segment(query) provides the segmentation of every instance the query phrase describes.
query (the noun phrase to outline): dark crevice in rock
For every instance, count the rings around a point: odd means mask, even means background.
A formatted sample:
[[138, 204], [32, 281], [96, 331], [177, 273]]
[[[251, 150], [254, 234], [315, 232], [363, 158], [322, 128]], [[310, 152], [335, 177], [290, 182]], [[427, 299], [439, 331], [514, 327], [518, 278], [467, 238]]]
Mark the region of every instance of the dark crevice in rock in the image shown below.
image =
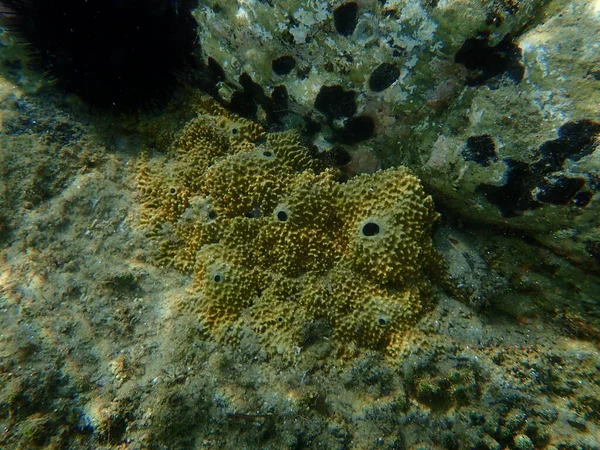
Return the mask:
[[566, 159], [577, 160], [592, 153], [598, 145], [599, 141], [600, 127], [600, 123], [587, 119], [569, 122], [560, 127], [557, 139], [545, 142], [534, 152], [534, 156], [539, 160], [531, 166], [535, 172], [548, 173], [561, 170]]
[[351, 36], [358, 22], [358, 4], [355, 2], [348, 2], [339, 6], [333, 10], [334, 25], [336, 30], [340, 35], [347, 36]]
[[[533, 152], [535, 162], [529, 164], [511, 159], [504, 160], [507, 167], [506, 183], [502, 186], [482, 184], [477, 188], [490, 202], [498, 207], [504, 217], [516, 217], [524, 211], [539, 208], [545, 204], [560, 205], [572, 205], [580, 208], [587, 207], [593, 196], [593, 190], [598, 190], [598, 178], [593, 173], [577, 176], [569, 176], [561, 173], [566, 159], [576, 161], [593, 153], [599, 143], [600, 123], [586, 119], [569, 122], [560, 127], [557, 139], [546, 141]], [[583, 190], [587, 186], [588, 190]]]
[[493, 79], [502, 75], [505, 75], [516, 84], [523, 80], [525, 69], [521, 62], [522, 54], [521, 50], [508, 33], [502, 41], [495, 46], [490, 46], [488, 33], [482, 33], [476, 37], [467, 39], [455, 55], [455, 62], [464, 65], [469, 72], [466, 82], [468, 86], [479, 86], [488, 83]]
[[467, 160], [473, 161], [483, 166], [488, 166], [498, 160], [497, 155], [495, 142], [491, 136], [486, 134], [487, 135], [482, 135], [472, 136], [467, 139], [466, 146], [462, 152], [463, 157]]
[[382, 63], [373, 71], [369, 79], [369, 89], [375, 92], [380, 92], [388, 88], [399, 78], [400, 72], [399, 68], [396, 65], [388, 63]]
[[504, 161], [508, 168], [506, 178], [506, 183], [502, 186], [496, 186], [485, 184], [478, 186], [477, 191], [482, 193], [489, 202], [497, 206], [503, 216], [508, 218], [518, 216], [522, 211], [536, 209], [543, 205], [531, 198], [530, 186], [533, 174], [529, 165], [523, 162], [511, 159], [508, 159]]
[[339, 133], [339, 141], [348, 144], [364, 141], [372, 137], [375, 129], [374, 119], [366, 115], [360, 115], [351, 118], [345, 121], [343, 130]]
[[357, 110], [357, 106], [356, 102], [357, 92], [353, 90], [345, 90], [341, 85], [335, 85], [331, 86], [322, 86], [315, 100], [315, 108], [330, 118], [349, 117], [355, 114]]
[[296, 61], [294, 57], [290, 55], [284, 55], [272, 60], [272, 69], [274, 73], [281, 76], [289, 74], [293, 70], [296, 65]]

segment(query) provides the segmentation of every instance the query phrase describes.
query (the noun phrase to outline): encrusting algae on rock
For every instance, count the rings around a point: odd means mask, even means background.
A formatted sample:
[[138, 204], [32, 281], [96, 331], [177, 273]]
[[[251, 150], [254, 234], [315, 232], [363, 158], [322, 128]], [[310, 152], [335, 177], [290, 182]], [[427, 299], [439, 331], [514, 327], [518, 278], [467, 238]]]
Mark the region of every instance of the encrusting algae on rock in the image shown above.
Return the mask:
[[193, 283], [188, 296], [178, 304], [182, 311], [195, 314], [217, 341], [236, 343], [243, 332], [251, 330], [257, 334], [265, 348], [290, 356], [306, 342], [306, 327], [323, 320], [331, 328], [333, 345], [341, 356], [352, 356], [359, 348], [380, 349], [393, 358], [399, 355], [407, 332], [433, 303], [434, 291], [432, 281], [442, 274], [440, 259], [432, 246], [431, 227], [438, 218], [431, 197], [426, 195], [420, 182], [408, 169], [401, 167], [360, 175], [342, 184], [336, 170], [325, 167], [302, 146], [296, 132], [265, 133], [259, 125], [232, 114], [207, 100], [202, 104], [200, 114], [186, 125], [167, 158], [146, 158], [138, 165], [138, 184], [142, 198], [142, 222], [148, 227], [151, 240], [158, 244], [158, 262], [193, 274]]

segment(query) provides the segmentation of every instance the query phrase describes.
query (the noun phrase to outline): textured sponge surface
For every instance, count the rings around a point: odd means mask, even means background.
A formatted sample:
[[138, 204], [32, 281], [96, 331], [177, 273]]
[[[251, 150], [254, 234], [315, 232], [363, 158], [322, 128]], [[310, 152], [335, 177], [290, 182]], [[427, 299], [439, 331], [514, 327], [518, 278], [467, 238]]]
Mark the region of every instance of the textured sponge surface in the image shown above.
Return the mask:
[[337, 171], [321, 166], [301, 144], [296, 132], [266, 133], [253, 124], [207, 102], [198, 116], [187, 125], [167, 158], [142, 160], [138, 167], [138, 184], [142, 193], [143, 221], [160, 250], [156, 261], [192, 273], [194, 281], [188, 296], [177, 305], [184, 311], [195, 314], [214, 338], [222, 342], [236, 343], [241, 333], [252, 332], [259, 336], [266, 349], [291, 356], [315, 337], [307, 337], [307, 327], [319, 321], [327, 323], [332, 331], [333, 345], [342, 357], [353, 355], [362, 348], [378, 349], [393, 357], [401, 355], [404, 336], [433, 303], [434, 289], [432, 281], [442, 273], [431, 239], [431, 227], [438, 218], [431, 197], [426, 195], [420, 182], [408, 169], [401, 167], [358, 176], [345, 183], [339, 182]]

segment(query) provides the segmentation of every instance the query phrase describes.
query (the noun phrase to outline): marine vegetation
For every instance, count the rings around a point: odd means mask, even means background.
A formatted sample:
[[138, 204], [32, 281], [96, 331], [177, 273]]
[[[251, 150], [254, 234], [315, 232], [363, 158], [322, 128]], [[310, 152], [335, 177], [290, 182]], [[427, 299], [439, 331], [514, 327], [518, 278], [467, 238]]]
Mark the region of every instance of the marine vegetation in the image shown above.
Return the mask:
[[313, 338], [309, 331], [317, 322], [326, 324], [334, 350], [343, 357], [353, 356], [361, 348], [383, 350], [391, 359], [401, 356], [404, 339], [411, 328], [434, 303], [435, 289], [433, 282], [443, 272], [439, 256], [432, 246], [431, 229], [439, 216], [419, 180], [408, 169], [400, 167], [359, 175], [343, 183], [336, 169], [326, 167], [301, 144], [299, 133], [292, 131], [267, 133], [258, 125], [231, 113], [209, 101], [202, 101], [198, 115], [185, 126], [166, 157], [143, 157], [138, 166], [138, 185], [141, 193], [142, 213], [141, 220], [156, 248], [156, 262], [192, 274], [193, 280], [188, 295], [177, 304], [182, 312], [196, 315], [206, 331], [219, 342], [236, 344], [244, 333], [255, 332], [265, 349], [290, 356], [300, 351]]

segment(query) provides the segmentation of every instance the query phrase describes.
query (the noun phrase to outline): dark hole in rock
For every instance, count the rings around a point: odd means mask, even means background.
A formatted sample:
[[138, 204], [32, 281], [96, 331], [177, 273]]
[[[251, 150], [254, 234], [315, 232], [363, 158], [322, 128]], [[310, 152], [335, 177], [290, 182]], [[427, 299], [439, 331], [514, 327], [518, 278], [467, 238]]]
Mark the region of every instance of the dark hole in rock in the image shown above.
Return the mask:
[[387, 320], [385, 318], [381, 317], [380, 316], [377, 320], [378, 325], [383, 327], [383, 326], [387, 325]]
[[262, 155], [268, 158], [271, 158], [273, 155], [274, 154], [270, 151], [263, 151]]
[[483, 166], [488, 166], [498, 160], [496, 150], [496, 146], [494, 140], [490, 135], [482, 135], [472, 136], [467, 139], [466, 148], [463, 149], [462, 153], [463, 157], [467, 160], [473, 161]]
[[242, 91], [235, 91], [232, 95], [229, 107], [232, 111], [244, 117], [252, 119], [256, 119], [257, 109], [257, 105], [250, 93]]
[[265, 102], [268, 98], [264, 92], [263, 87], [259, 84], [253, 81], [252, 77], [248, 73], [244, 72], [239, 76], [239, 82], [244, 89], [246, 91], [252, 94], [256, 101], [261, 104]]
[[275, 114], [283, 114], [287, 113], [289, 99], [289, 95], [287, 89], [284, 85], [279, 85], [274, 88], [271, 93], [271, 97], [273, 104], [273, 109]]
[[371, 222], [367, 222], [367, 223], [363, 225], [362, 230], [363, 235], [369, 237], [377, 235], [380, 231], [380, 227], [377, 223]]
[[272, 69], [274, 73], [281, 76], [289, 74], [294, 68], [296, 64], [296, 61], [294, 57], [290, 55], [284, 55], [272, 60]]
[[177, 189], [175, 187], [171, 187], [169, 192], [171, 193], [169, 194], [175, 195], [177, 193]]
[[281, 210], [279, 211], [278, 211], [276, 216], [279, 221], [282, 222], [286, 222], [288, 219], [288, 213], [282, 210]]
[[349, 36], [353, 33], [358, 21], [358, 4], [355, 2], [348, 2], [339, 6], [333, 10], [334, 24], [336, 30], [340, 35]]
[[395, 43], [392, 47], [393, 49], [392, 56], [396, 58], [400, 58], [406, 56], [408, 52], [407, 52], [406, 48], [396, 44]]
[[357, 92], [353, 90], [346, 91], [341, 85], [333, 85], [331, 86], [322, 86], [315, 100], [315, 108], [331, 118], [344, 117], [350, 117], [356, 113], [357, 109], [356, 100]]
[[[591, 154], [598, 147], [600, 130], [600, 123], [587, 119], [569, 122], [561, 126], [558, 132], [558, 138], [550, 141], [546, 141], [533, 152], [532, 157], [537, 160], [531, 165], [524, 162], [510, 159], [503, 160], [508, 167], [505, 185], [501, 187], [483, 184], [478, 187], [477, 191], [483, 193], [487, 199], [498, 207], [504, 217], [513, 217], [519, 215], [523, 210], [539, 208], [544, 203], [559, 205], [565, 205], [572, 201], [574, 206], [585, 207], [591, 200], [593, 194], [587, 191], [578, 192], [586, 183], [584, 178], [572, 178], [552, 173], [561, 171], [566, 159], [577, 160]], [[590, 189], [597, 189], [594, 174], [587, 174]], [[535, 190], [539, 191], [533, 199], [532, 194]]]
[[593, 196], [593, 193], [589, 191], [579, 191], [575, 196], [573, 200], [575, 206], [580, 207], [586, 207], [589, 203]]
[[239, 131], [237, 128], [233, 128], [231, 131], [231, 132], [233, 135], [237, 135]]
[[222, 81], [226, 81], [226, 73], [222, 67], [213, 57], [209, 57], [208, 60], [207, 69], [208, 75], [210, 75], [215, 84]]
[[551, 176], [545, 178], [539, 186], [540, 190], [536, 196], [537, 200], [543, 203], [547, 203], [557, 205], [566, 205], [585, 184], [585, 180], [582, 178], [572, 178], [561, 176]]
[[524, 162], [511, 159], [504, 160], [508, 168], [506, 176], [506, 183], [502, 186], [482, 184], [477, 187], [476, 191], [482, 193], [488, 201], [498, 207], [503, 217], [509, 218], [520, 215], [522, 211], [535, 209], [541, 207], [541, 203], [534, 200], [531, 195], [531, 190], [535, 185], [535, 181], [530, 166]]
[[310, 137], [314, 136], [314, 135], [320, 131], [322, 127], [321, 124], [311, 117], [309, 116], [303, 116], [304, 123], [303, 134], [304, 135]]
[[370, 116], [364, 115], [359, 116], [351, 117], [345, 121], [343, 131], [339, 137], [342, 142], [346, 144], [350, 144], [364, 141], [374, 136], [375, 126], [374, 120]]
[[399, 78], [400, 72], [399, 68], [396, 65], [388, 63], [382, 63], [374, 70], [370, 76], [368, 83], [371, 90], [375, 92], [381, 92], [389, 87]]
[[122, 440], [127, 428], [127, 423], [125, 417], [118, 417], [113, 420], [109, 421], [106, 428], [106, 439], [110, 444], [115, 445], [119, 444]]
[[215, 220], [217, 218], [217, 214], [216, 211], [212, 210], [210, 210], [208, 214], [208, 218], [211, 220]]
[[213, 278], [214, 282], [219, 283], [221, 282], [223, 278], [222, 279], [222, 275], [218, 274], [215, 274]]
[[599, 137], [600, 131], [600, 123], [587, 119], [582, 120], [567, 122], [558, 129], [558, 138], [554, 140], [544, 142], [534, 153], [534, 157], [538, 157], [538, 161], [532, 165], [534, 171], [544, 174], [561, 170], [564, 162], [568, 158], [573, 160], [577, 160], [592, 153], [598, 145], [600, 141]]
[[522, 54], [521, 50], [508, 33], [496, 46], [490, 46], [489, 39], [489, 34], [483, 34], [476, 37], [467, 39], [455, 55], [454, 61], [465, 66], [469, 73], [467, 77], [467, 85], [472, 86], [477, 86], [485, 84], [489, 80], [500, 75], [505, 74], [515, 83], [519, 83], [523, 78], [525, 72], [524, 67], [521, 63]]
[[265, 94], [263, 89], [258, 83], [254, 82], [249, 74], [244, 71], [239, 77], [239, 82], [243, 89], [242, 91], [237, 91], [232, 94], [231, 100], [228, 106], [230, 110], [244, 117], [256, 120], [258, 105], [262, 106], [267, 114], [269, 114], [272, 108], [271, 99]]

